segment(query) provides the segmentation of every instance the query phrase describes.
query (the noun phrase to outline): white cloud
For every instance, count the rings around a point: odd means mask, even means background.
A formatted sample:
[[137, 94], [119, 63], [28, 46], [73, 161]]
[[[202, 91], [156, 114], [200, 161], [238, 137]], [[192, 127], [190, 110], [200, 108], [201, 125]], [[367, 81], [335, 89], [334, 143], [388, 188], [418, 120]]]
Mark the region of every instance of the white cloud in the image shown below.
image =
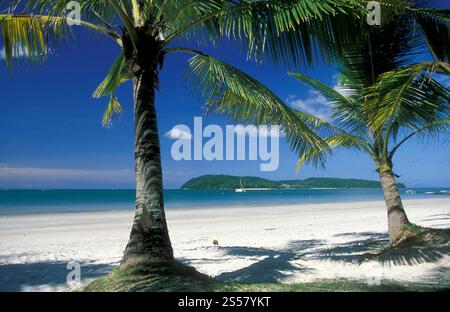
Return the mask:
[[24, 167], [16, 167], [0, 166], [0, 187], [4, 188], [11, 187], [25, 187], [63, 185], [75, 185], [79, 183], [111, 183], [120, 182], [132, 183], [134, 180], [134, 171], [129, 169], [115, 170], [95, 170], [73, 169], [42, 168]]
[[346, 97], [350, 96], [354, 94], [355, 93], [351, 90], [342, 85], [339, 75], [334, 75], [333, 77], [333, 81], [335, 81], [335, 86], [334, 84], [333, 89], [341, 94]]
[[[272, 126], [262, 127], [258, 127], [250, 125], [250, 127], [241, 125], [235, 125], [234, 128], [234, 132], [237, 136], [241, 136], [258, 137], [256, 136], [265, 137], [283, 137], [284, 135], [283, 130], [282, 132], [279, 127], [277, 132], [275, 126], [271, 127]], [[173, 128], [169, 131], [164, 134], [165, 137], [172, 140], [176, 140], [181, 138], [191, 140], [193, 139], [192, 134], [188, 127], [183, 125], [178, 125]], [[226, 130], [223, 128], [223, 135], [225, 135]]]
[[[27, 51], [26, 51], [21, 47], [19, 47], [16, 52], [15, 50], [13, 53], [13, 58], [19, 58], [26, 57], [28, 55]], [[0, 59], [4, 59], [6, 58], [6, 54], [5, 47], [3, 47], [0, 51]]]
[[[21, 46], [18, 46], [17, 49], [13, 48], [12, 58], [14, 58], [16, 59], [28, 57], [29, 53]], [[2, 47], [0, 50], [0, 60], [4, 60], [6, 58], [6, 54], [5, 47]], [[46, 53], [41, 52], [40, 56], [41, 55], [47, 55], [52, 53], [52, 50], [47, 48]], [[37, 57], [38, 53], [36, 52], [35, 52]]]
[[277, 125], [278, 131], [276, 131], [276, 127], [275, 126], [259, 127], [254, 126], [255, 131], [245, 131], [245, 127], [243, 126], [235, 126], [235, 132], [237, 136], [262, 137], [282, 137], [285, 135], [284, 134]]
[[[332, 120], [332, 113], [331, 109], [330, 102], [316, 90], [309, 90], [307, 99], [301, 99], [295, 95], [289, 95], [287, 99], [287, 103], [292, 107], [300, 110], [304, 112], [322, 119], [328, 121]], [[333, 86], [334, 90], [338, 92], [342, 95], [346, 97], [350, 96], [354, 93], [351, 90], [344, 87], [338, 83]]]
[[288, 105], [296, 109], [298, 109], [304, 112], [319, 118], [326, 120], [331, 120], [331, 111], [329, 103], [325, 97], [321, 95], [318, 91], [314, 90], [309, 90], [307, 99], [301, 99], [294, 95], [290, 95], [287, 99]]
[[166, 132], [164, 136], [169, 139], [176, 140], [181, 138], [191, 140], [192, 138], [192, 134], [183, 127], [179, 126], [175, 126], [175, 127], [170, 130], [171, 131]]
[[335, 85], [333, 88], [333, 89], [341, 94], [346, 97], [351, 96], [353, 94], [352, 91], [344, 87], [339, 85]]

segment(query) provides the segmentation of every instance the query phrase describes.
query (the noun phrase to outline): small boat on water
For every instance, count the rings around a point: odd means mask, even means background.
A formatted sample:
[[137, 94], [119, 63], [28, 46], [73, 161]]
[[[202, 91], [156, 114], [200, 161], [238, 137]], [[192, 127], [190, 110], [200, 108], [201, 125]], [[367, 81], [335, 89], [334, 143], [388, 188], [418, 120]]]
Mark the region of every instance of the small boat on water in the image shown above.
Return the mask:
[[235, 189], [235, 192], [238, 193], [242, 193], [246, 192], [246, 190], [243, 186], [242, 181], [242, 179], [240, 179], [240, 187]]
[[416, 195], [416, 190], [412, 189], [409, 190], [408, 191], [407, 189], [406, 194], [411, 195]]

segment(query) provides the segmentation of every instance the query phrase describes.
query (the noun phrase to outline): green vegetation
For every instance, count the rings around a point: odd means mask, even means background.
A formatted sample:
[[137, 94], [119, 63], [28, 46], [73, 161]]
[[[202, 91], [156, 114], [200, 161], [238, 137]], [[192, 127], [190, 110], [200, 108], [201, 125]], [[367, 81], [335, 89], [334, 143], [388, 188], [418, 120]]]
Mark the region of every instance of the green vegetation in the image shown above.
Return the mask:
[[[346, 48], [346, 52], [340, 57], [336, 67], [338, 71], [338, 88], [326, 85], [322, 82], [298, 73], [290, 73], [291, 76], [315, 90], [328, 101], [333, 117], [329, 120], [325, 120], [299, 112], [304, 121], [309, 121], [312, 128], [328, 145], [324, 148], [304, 148], [299, 155], [298, 170], [305, 164], [310, 164], [316, 167], [325, 167], [327, 158], [337, 149], [346, 149], [365, 153], [371, 158], [382, 185], [388, 213], [389, 238], [392, 245], [402, 237], [404, 229], [409, 223], [401, 198], [396, 180], [398, 176], [394, 170], [395, 156], [404, 144], [415, 138], [435, 139], [447, 132], [450, 126], [450, 90], [436, 79], [437, 75], [450, 76], [450, 60], [449, 21], [447, 17], [436, 18], [435, 23], [441, 26], [435, 29], [442, 34], [429, 35], [431, 25], [420, 16], [398, 14], [394, 20], [384, 23], [379, 27], [361, 26], [361, 33], [354, 38], [354, 42]], [[416, 63], [418, 50], [427, 48], [432, 56], [432, 60]], [[447, 37], [440, 45], [434, 40], [440, 36]], [[416, 26], [421, 30], [421, 34], [417, 33]], [[418, 42], [418, 36], [425, 37]]]
[[87, 292], [99, 292], [140, 291], [204, 291], [227, 292], [331, 292], [347, 291], [368, 292], [391, 291], [441, 291], [450, 289], [450, 284], [399, 283], [388, 280], [382, 280], [379, 285], [372, 285], [363, 280], [330, 279], [298, 284], [268, 283], [248, 283], [232, 282], [226, 283], [217, 281], [205, 275], [199, 273], [192, 268], [177, 264], [170, 268], [166, 268], [157, 271], [153, 269], [150, 272], [147, 267], [138, 266], [125, 268], [119, 267], [106, 277], [95, 280], [80, 290]]
[[438, 229], [422, 227], [412, 223], [410, 223], [403, 228], [403, 232], [401, 237], [394, 245], [389, 247], [387, 251], [399, 252], [399, 248], [411, 248], [430, 247], [443, 246], [446, 248], [450, 247], [450, 229]]
[[[181, 189], [233, 189], [240, 186], [240, 182], [242, 179], [242, 183], [245, 188], [381, 188], [380, 182], [376, 181], [356, 179], [324, 178], [310, 178], [303, 180], [292, 180], [274, 181], [258, 177], [242, 177], [226, 175], [205, 175], [191, 179], [182, 185]], [[404, 189], [405, 185], [400, 183], [398, 186]]]
[[125, 266], [119, 266], [106, 276], [93, 281], [80, 290], [87, 292], [112, 292], [125, 291], [129, 292], [146, 291], [213, 291], [218, 282], [207, 276], [196, 271], [194, 268], [180, 264], [174, 261], [172, 265], [154, 266], [143, 265]]
[[418, 291], [445, 291], [450, 289], [450, 285], [421, 284], [419, 283], [398, 283], [387, 280], [381, 281], [379, 285], [373, 285], [369, 284], [365, 281], [357, 280], [350, 280], [338, 279], [336, 280], [323, 280], [299, 284], [264, 283], [253, 284], [239, 283], [229, 283], [219, 284], [214, 291], [240, 292], [389, 292]]

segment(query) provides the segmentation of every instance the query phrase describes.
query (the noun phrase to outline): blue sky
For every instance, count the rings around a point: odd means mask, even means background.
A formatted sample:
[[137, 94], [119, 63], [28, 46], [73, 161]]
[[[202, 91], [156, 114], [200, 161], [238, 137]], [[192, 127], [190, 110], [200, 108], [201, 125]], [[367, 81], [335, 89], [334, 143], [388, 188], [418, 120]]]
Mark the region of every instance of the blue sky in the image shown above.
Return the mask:
[[[110, 129], [103, 128], [100, 122], [107, 99], [96, 100], [91, 97], [92, 92], [103, 78], [118, 52], [113, 43], [93, 33], [82, 33], [76, 32], [76, 40], [57, 45], [44, 65], [33, 65], [16, 62], [12, 76], [2, 63], [0, 69], [0, 188], [134, 188], [132, 109], [131, 84], [126, 84], [119, 89], [118, 96], [126, 110]], [[176, 188], [190, 178], [203, 174], [255, 175], [273, 179], [298, 179], [321, 176], [351, 178], [378, 179], [371, 161], [366, 155], [347, 151], [339, 151], [329, 160], [326, 170], [317, 170], [308, 166], [296, 174], [296, 156], [283, 141], [280, 146], [280, 165], [278, 170], [273, 172], [259, 172], [260, 161], [173, 161], [170, 152], [172, 142], [164, 134], [177, 124], [185, 124], [192, 127], [194, 116], [203, 116], [201, 99], [182, 78], [188, 57], [182, 54], [174, 54], [167, 57], [161, 76], [161, 84], [157, 99], [165, 188]], [[206, 49], [212, 55], [230, 63], [255, 77], [272, 89], [281, 98], [302, 109], [323, 116], [327, 114], [327, 104], [311, 90], [285, 74], [287, 68], [245, 62], [245, 55], [229, 43], [223, 43], [219, 49]], [[442, 140], [437, 142], [412, 141], [404, 146], [395, 159], [395, 171], [408, 186], [450, 186], [450, 146]], [[321, 65], [303, 72], [332, 86], [336, 84], [334, 77], [336, 73], [331, 67]], [[228, 122], [221, 116], [204, 117], [204, 124], [210, 123], [224, 125]]]

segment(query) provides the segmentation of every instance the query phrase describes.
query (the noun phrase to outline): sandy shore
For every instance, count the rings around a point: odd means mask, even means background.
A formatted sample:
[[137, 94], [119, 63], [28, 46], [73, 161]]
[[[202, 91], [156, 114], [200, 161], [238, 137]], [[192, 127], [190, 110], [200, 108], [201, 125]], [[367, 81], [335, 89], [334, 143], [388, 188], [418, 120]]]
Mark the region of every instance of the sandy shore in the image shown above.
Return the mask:
[[[226, 281], [270, 282], [277, 281], [289, 283], [314, 281], [319, 279], [340, 278], [356, 279], [377, 283], [381, 280], [394, 280], [400, 282], [436, 282], [450, 284], [450, 252], [435, 251], [374, 261], [358, 262], [358, 255], [387, 243], [386, 211], [383, 202], [349, 202], [345, 203], [251, 207], [229, 207], [209, 209], [175, 209], [167, 211], [170, 233], [176, 257], [203, 272]], [[81, 276], [83, 282], [109, 272], [119, 261], [128, 238], [133, 213], [129, 211], [12, 216], [0, 217], [0, 290], [29, 291], [68, 290], [66, 279], [68, 262], [77, 260], [81, 265]], [[442, 228], [450, 228], [450, 198], [411, 199], [404, 202], [411, 221], [423, 226]], [[214, 239], [218, 240], [219, 246], [211, 244]]]

